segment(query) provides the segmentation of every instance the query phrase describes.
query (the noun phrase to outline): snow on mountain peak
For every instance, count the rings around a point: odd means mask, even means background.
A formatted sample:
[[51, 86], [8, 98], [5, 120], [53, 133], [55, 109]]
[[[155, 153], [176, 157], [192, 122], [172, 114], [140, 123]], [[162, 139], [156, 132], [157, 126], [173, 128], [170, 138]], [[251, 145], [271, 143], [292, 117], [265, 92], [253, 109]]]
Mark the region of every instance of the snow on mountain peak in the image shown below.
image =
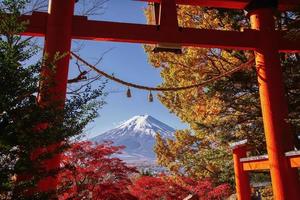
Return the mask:
[[142, 134], [150, 135], [154, 137], [155, 137], [157, 133], [161, 134], [164, 137], [172, 137], [175, 130], [169, 126], [149, 115], [139, 115], [131, 118], [122, 124], [117, 127], [116, 129], [122, 129], [134, 132], [138, 132]]
[[133, 117], [121, 124], [115, 128], [105, 132], [91, 139], [92, 141], [96, 142], [109, 141], [113, 141], [115, 145], [125, 145], [125, 153], [120, 156], [123, 156], [124, 160], [130, 160], [135, 162], [138, 160], [155, 160], [155, 154], [153, 148], [155, 141], [155, 137], [158, 132], [163, 138], [173, 138], [175, 130], [169, 126], [162, 122], [149, 115], [139, 115]]

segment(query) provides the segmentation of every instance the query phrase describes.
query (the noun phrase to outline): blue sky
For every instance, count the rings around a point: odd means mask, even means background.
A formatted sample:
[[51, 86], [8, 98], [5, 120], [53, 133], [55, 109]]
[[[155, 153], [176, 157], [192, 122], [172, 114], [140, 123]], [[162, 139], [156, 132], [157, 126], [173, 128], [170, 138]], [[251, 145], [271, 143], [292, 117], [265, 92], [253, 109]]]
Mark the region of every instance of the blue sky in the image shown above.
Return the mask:
[[[105, 54], [103, 61], [98, 65], [101, 69], [110, 74], [114, 73], [115, 76], [127, 81], [149, 86], [155, 86], [161, 83], [160, 70], [152, 67], [147, 61], [147, 56], [141, 44], [118, 43], [108, 42], [103, 42], [85, 41], [84, 47], [80, 53], [82, 57], [91, 62], [98, 58], [106, 51], [110, 49], [109, 53]], [[99, 111], [100, 117], [95, 120], [96, 121], [87, 128], [88, 138], [96, 135], [112, 128], [119, 123], [136, 115], [148, 114], [177, 129], [187, 128], [174, 114], [170, 114], [168, 110], [155, 98], [153, 103], [148, 102], [147, 97], [148, 93], [145, 91], [131, 89], [133, 98], [127, 98], [125, 93], [128, 88], [110, 81], [107, 86], [107, 91], [120, 91], [118, 92], [109, 94], [106, 99], [107, 104]], [[137, 23], [146, 23], [145, 17], [143, 11], [147, 4], [141, 2], [129, 0], [109, 0], [106, 6], [104, 14], [93, 18], [99, 20]], [[72, 74], [72, 68], [70, 68], [70, 74]], [[156, 97], [156, 92], [152, 94]]]

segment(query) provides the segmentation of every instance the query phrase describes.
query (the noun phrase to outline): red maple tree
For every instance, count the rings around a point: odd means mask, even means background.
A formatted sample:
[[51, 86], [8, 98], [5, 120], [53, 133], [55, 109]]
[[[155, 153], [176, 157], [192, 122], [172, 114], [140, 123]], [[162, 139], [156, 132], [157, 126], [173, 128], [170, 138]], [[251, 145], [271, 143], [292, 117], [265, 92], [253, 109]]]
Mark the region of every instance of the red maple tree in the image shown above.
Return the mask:
[[165, 177], [157, 177], [143, 176], [141, 177], [135, 181], [134, 185], [132, 186], [130, 190], [133, 195], [137, 197], [141, 200], [154, 200], [158, 199], [169, 200], [183, 199], [190, 194], [188, 190], [180, 186], [173, 181]]
[[77, 200], [81, 199], [100, 200], [177, 200], [181, 200], [190, 195], [195, 199], [208, 200], [221, 200], [230, 195], [230, 186], [226, 184], [215, 186], [212, 181], [208, 180], [196, 181], [187, 177], [174, 177], [163, 175], [157, 177], [141, 176], [132, 182], [132, 175], [138, 172], [135, 168], [126, 166], [126, 164], [118, 158], [111, 156], [119, 152], [124, 148], [120, 146], [112, 146], [112, 142], [106, 142], [102, 144], [95, 145], [90, 142], [79, 142], [73, 144], [69, 150], [63, 156], [62, 169], [59, 174], [60, 191], [59, 200], [63, 200], [72, 199]]
[[222, 184], [215, 187], [212, 181], [208, 180], [201, 181], [196, 181], [190, 178], [184, 177], [171, 177], [163, 175], [159, 177], [155, 177], [143, 176], [136, 180], [130, 190], [133, 195], [137, 197], [141, 200], [181, 200], [185, 198], [190, 195], [194, 197], [191, 199], [212, 200], [219, 200], [223, 199], [227, 197], [231, 194], [231, 190], [229, 184]]
[[102, 144], [95, 145], [90, 142], [79, 142], [73, 144], [69, 150], [64, 154], [62, 170], [59, 175], [60, 187], [61, 194], [59, 197], [60, 200], [73, 199], [114, 200], [135, 200], [136, 198], [129, 193], [128, 186], [132, 184], [130, 177], [133, 173], [137, 172], [135, 168], [126, 166], [124, 162], [117, 158], [112, 156], [113, 154], [120, 153], [120, 150], [124, 147], [116, 146], [112, 146], [112, 142], [106, 142]]
[[231, 189], [229, 184], [223, 184], [215, 186], [211, 180], [207, 179], [206, 180], [196, 181], [198, 182], [193, 182], [193, 184], [188, 186], [189, 189], [195, 194], [197, 194], [198, 198], [202, 200], [220, 200], [224, 199], [230, 195], [231, 193]]

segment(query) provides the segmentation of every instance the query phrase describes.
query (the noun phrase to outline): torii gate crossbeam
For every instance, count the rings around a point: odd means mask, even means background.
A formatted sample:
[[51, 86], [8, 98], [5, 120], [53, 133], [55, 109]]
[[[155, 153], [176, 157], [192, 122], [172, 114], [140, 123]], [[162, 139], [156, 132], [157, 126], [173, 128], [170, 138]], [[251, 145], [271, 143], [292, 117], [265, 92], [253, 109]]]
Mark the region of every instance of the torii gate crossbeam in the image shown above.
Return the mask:
[[[252, 41], [258, 41], [261, 39], [260, 32], [252, 29], [246, 29], [242, 32], [236, 31], [227, 31], [207, 29], [181, 28], [174, 32], [169, 33], [168, 31], [164, 32], [160, 30], [154, 25], [149, 25], [126, 23], [100, 21], [88, 20], [87, 17], [81, 16], [73, 16], [72, 21], [72, 39], [103, 41], [155, 44], [162, 43], [179, 44], [183, 46], [188, 46], [208, 48], [220, 48], [246, 50], [255, 50], [257, 45]], [[47, 23], [48, 13], [35, 12], [29, 16], [23, 16], [22, 20], [27, 20], [31, 23], [23, 35], [44, 37], [47, 27], [44, 25]], [[291, 41], [284, 37], [286, 32], [277, 31], [276, 34], [280, 52], [300, 52], [300, 41]]]
[[[219, 8], [234, 9], [238, 9], [242, 10], [246, 8], [247, 6], [251, 1], [252, 0], [176, 0], [176, 4], [187, 5], [197, 6], [206, 7]], [[278, 0], [278, 8], [280, 11], [291, 10], [296, 9], [299, 5], [299, 1], [297, 0]], [[163, 1], [161, 0], [136, 0], [139, 1], [148, 2], [159, 3]]]
[[[50, 59], [58, 52], [69, 52], [72, 39], [145, 43], [155, 44], [164, 43], [179, 44], [183, 46], [189, 46], [219, 48], [227, 48], [243, 50], [254, 50], [256, 54], [256, 60], [264, 125], [266, 134], [267, 148], [269, 156], [270, 169], [275, 200], [296, 200], [299, 196], [299, 183], [286, 166], [288, 161], [284, 159], [284, 152], [287, 148], [288, 138], [288, 126], [286, 125], [287, 109], [283, 87], [282, 72], [280, 66], [278, 52], [300, 52], [300, 41], [290, 41], [284, 37], [284, 33], [275, 31], [274, 25], [273, 12], [274, 7], [258, 6], [262, 2], [268, 2], [273, 4], [277, 0], [142, 0], [150, 2], [160, 3], [161, 13], [159, 26], [97, 21], [89, 20], [85, 17], [73, 15], [75, 0], [49, 0], [49, 13], [34, 13], [30, 16], [21, 17], [30, 21], [27, 30], [23, 35], [40, 36], [45, 36], [45, 51]], [[251, 19], [252, 30], [247, 30], [243, 32], [214, 30], [204, 30], [178, 27], [176, 8], [176, 4], [182, 4], [235, 9], [243, 9], [253, 1], [255, 6], [250, 11], [249, 15]], [[58, 99], [65, 101], [69, 60], [69, 55], [56, 62], [57, 70], [53, 77], [57, 84], [49, 91], [55, 94]], [[283, 10], [290, 10], [300, 5], [299, 0], [279, 0], [278, 9]], [[48, 190], [56, 187], [56, 179], [49, 177], [39, 184], [39, 190]], [[48, 161], [47, 170], [59, 166], [59, 158]], [[250, 199], [248, 189], [246, 194], [241, 194], [239, 199]], [[45, 66], [42, 75], [47, 77], [47, 66]]]

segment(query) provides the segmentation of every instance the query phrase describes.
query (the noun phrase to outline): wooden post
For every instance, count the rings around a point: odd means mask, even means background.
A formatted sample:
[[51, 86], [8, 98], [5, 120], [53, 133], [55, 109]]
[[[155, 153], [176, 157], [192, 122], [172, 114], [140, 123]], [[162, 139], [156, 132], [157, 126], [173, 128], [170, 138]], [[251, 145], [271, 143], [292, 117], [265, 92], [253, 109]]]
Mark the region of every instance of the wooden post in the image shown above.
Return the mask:
[[234, 170], [235, 174], [236, 191], [237, 197], [238, 200], [251, 200], [251, 191], [249, 177], [248, 172], [243, 170], [243, 163], [240, 162], [240, 159], [246, 157], [247, 149], [247, 145], [246, 147], [247, 140], [243, 140], [243, 141], [235, 143], [230, 145], [233, 151]]
[[281, 200], [287, 200], [298, 199], [297, 194], [299, 189], [296, 177], [292, 177], [292, 171], [288, 165], [287, 159], [284, 154], [286, 150], [286, 144], [290, 144], [290, 132], [286, 129], [287, 125], [286, 121], [288, 114], [287, 103], [285, 97], [282, 70], [280, 64], [278, 49], [278, 38], [275, 31], [274, 13], [274, 9], [270, 8], [259, 8], [250, 11], [251, 28], [260, 31], [260, 37], [259, 41], [252, 41], [258, 44], [255, 54], [259, 88], [262, 112], [266, 142], [270, 165], [270, 170], [274, 195], [274, 199]]
[[[42, 79], [41, 88], [41, 92], [38, 100], [41, 105], [51, 105], [54, 101], [56, 105], [63, 107], [65, 100], [67, 87], [68, 71], [70, 56], [69, 54], [71, 46], [72, 34], [72, 19], [73, 17], [75, 0], [49, 0], [49, 4], [47, 26], [45, 37], [45, 44], [44, 53], [48, 61], [52, 61], [55, 59], [55, 55], [60, 54], [66, 54], [55, 62], [55, 72], [51, 71], [47, 65], [43, 66], [41, 74]], [[57, 181], [55, 177], [50, 176], [41, 180], [38, 184], [38, 191], [49, 191], [57, 189]], [[43, 167], [47, 170], [51, 170], [59, 167], [60, 163], [60, 155], [58, 154], [52, 158], [43, 162]], [[47, 147], [46, 151], [52, 152], [55, 148], [59, 147], [59, 144]], [[54, 85], [46, 85], [49, 79]]]

